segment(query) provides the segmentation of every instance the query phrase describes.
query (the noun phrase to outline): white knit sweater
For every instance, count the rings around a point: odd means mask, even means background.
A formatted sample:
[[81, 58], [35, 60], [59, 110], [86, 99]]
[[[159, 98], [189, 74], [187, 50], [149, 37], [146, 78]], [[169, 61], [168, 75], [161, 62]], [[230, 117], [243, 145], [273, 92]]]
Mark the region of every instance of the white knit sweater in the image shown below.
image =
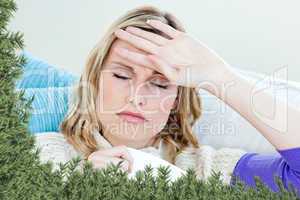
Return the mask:
[[[191, 168], [195, 169], [198, 179], [206, 180], [212, 173], [212, 171], [221, 172], [222, 174], [221, 178], [224, 183], [230, 184], [231, 176], [235, 166], [238, 161], [246, 152], [240, 149], [226, 148], [222, 148], [217, 150], [207, 145], [203, 145], [199, 148], [189, 147], [180, 153], [175, 159], [175, 165], [180, 168], [184, 170]], [[52, 161], [54, 165], [54, 169], [58, 169], [60, 163], [65, 163], [69, 161], [73, 158], [77, 156], [82, 158], [82, 154], [73, 148], [72, 144], [69, 144], [61, 133], [53, 132], [36, 134], [36, 147], [40, 148], [40, 158], [42, 162]], [[158, 149], [154, 147], [150, 147], [139, 149], [143, 151], [159, 157], [159, 158], [163, 158], [163, 147], [161, 144]], [[94, 136], [98, 144], [98, 147], [112, 147], [112, 145], [103, 137], [99, 134], [95, 134]]]

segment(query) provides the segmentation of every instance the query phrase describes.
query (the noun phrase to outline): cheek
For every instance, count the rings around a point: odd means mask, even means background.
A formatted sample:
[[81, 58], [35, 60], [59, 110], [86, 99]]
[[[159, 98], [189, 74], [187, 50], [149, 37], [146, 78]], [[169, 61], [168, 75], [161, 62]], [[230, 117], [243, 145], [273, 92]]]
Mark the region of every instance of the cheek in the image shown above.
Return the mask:
[[152, 115], [152, 125], [155, 131], [158, 132], [162, 130], [162, 129], [166, 124], [168, 120], [170, 113], [170, 112], [173, 107], [176, 97], [176, 93], [170, 93], [167, 95], [161, 95], [161, 98], [158, 100], [152, 102], [153, 105], [156, 105], [156, 109], [155, 107], [156, 112]]
[[174, 104], [177, 94], [177, 92], [175, 91], [171, 91], [167, 92], [162, 92], [159, 96], [159, 98], [157, 98], [151, 103], [156, 106], [157, 114], [160, 115], [169, 115], [171, 109], [173, 108]]
[[98, 104], [103, 108], [99, 111], [102, 113], [103, 112], [108, 113], [106, 112], [115, 113], [117, 112], [125, 106], [126, 90], [127, 92], [126, 86], [124, 83], [119, 81], [113, 77], [108, 73], [109, 74], [104, 74], [101, 78], [101, 82], [100, 80], [98, 95], [99, 93], [98, 100]]

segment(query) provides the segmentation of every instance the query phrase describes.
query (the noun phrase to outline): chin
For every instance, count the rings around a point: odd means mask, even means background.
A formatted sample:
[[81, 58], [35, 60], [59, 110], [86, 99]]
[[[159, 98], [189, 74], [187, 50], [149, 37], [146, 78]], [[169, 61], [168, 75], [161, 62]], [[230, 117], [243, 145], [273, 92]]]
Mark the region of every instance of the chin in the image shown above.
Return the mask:
[[131, 140], [127, 138], [126, 140], [123, 140], [123, 145], [125, 145], [129, 147], [137, 149], [144, 148], [146, 146], [147, 142], [148, 141], [143, 140], [141, 141], [133, 139]]

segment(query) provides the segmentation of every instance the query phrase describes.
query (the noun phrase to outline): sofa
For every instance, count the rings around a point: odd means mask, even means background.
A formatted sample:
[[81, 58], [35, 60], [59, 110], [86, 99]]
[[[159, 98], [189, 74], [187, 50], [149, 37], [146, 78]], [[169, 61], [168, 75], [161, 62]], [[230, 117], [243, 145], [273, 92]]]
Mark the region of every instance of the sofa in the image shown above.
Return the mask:
[[[68, 111], [72, 97], [72, 93], [74, 90], [74, 86], [79, 80], [79, 76], [70, 72], [63, 70], [58, 66], [54, 66], [43, 60], [34, 56], [29, 52], [25, 50], [20, 53], [26, 58], [27, 62], [23, 67], [23, 73], [16, 83], [16, 90], [24, 90], [25, 97], [29, 99], [34, 96], [30, 113], [29, 124], [29, 132], [32, 134], [42, 134], [48, 132], [59, 132], [59, 125]], [[267, 153], [275, 151], [271, 144], [246, 120], [234, 110], [214, 96], [207, 92], [200, 89], [199, 94], [201, 98], [203, 107], [202, 114], [193, 127], [194, 132], [198, 138], [201, 144], [207, 144], [217, 148], [225, 147], [240, 148], [250, 152]], [[287, 99], [288, 103], [298, 106], [300, 102], [300, 84], [296, 82], [288, 81], [281, 77], [277, 77], [275, 73], [269, 76], [251, 71], [236, 69], [236, 71], [246, 78], [257, 82], [257, 86], [276, 94], [276, 98]]]

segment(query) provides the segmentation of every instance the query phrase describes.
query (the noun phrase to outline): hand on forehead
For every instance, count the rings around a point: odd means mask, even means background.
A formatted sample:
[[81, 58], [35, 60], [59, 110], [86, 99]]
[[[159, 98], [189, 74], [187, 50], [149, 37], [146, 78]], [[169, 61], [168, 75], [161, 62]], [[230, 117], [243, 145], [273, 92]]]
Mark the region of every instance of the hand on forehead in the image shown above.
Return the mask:
[[[132, 69], [137, 71], [137, 73], [141, 70], [144, 72], [151, 74], [156, 73], [160, 73], [153, 68], [149, 68], [149, 66], [153, 66], [153, 62], [152, 64], [147, 58], [148, 53], [135, 47], [131, 44], [125, 41], [118, 39], [116, 39], [112, 45], [109, 54], [107, 58], [107, 64], [116, 64], [116, 63], [131, 67]], [[119, 51], [122, 51], [122, 49], [125, 49], [129, 51], [138, 53], [142, 56], [138, 59], [143, 59], [143, 62], [139, 63], [137, 63], [129, 59], [124, 58], [124, 56], [119, 56]], [[161, 74], [161, 75], [165, 76], [162, 74]]]

